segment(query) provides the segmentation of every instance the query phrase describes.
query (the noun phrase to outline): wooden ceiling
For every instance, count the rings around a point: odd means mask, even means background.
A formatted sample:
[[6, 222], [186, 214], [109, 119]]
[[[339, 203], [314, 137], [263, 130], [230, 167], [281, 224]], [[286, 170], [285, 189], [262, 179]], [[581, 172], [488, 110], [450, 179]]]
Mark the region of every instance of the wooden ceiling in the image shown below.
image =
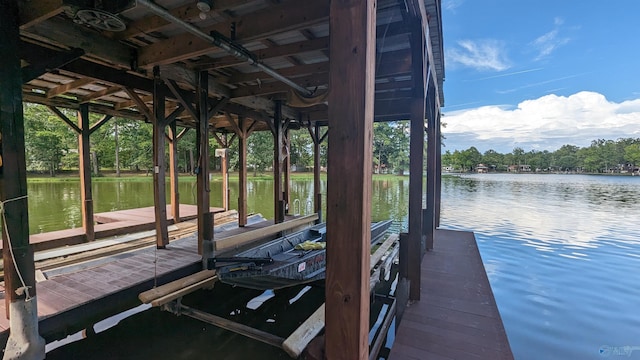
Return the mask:
[[[260, 121], [273, 116], [275, 100], [284, 101], [283, 116], [297, 122], [318, 121], [324, 123], [327, 118], [327, 105], [322, 103], [309, 107], [296, 107], [288, 100], [291, 87], [208, 42], [188, 32], [184, 27], [155, 15], [146, 8], [132, 0], [19, 0], [24, 101], [75, 109], [86, 103], [93, 112], [135, 119], [145, 119], [141, 101], [151, 107], [154, 84], [154, 67], [159, 68], [159, 75], [167, 89], [167, 113], [171, 113], [183, 102], [194, 103], [198, 71], [207, 71], [209, 75], [208, 93], [211, 98], [228, 100], [211, 122], [214, 128], [231, 130], [229, 119], [239, 115]], [[195, 0], [156, 0], [170, 14], [200, 29], [206, 34], [217, 31], [250, 51], [257, 60], [315, 94], [322, 94], [328, 90], [329, 52], [329, 0], [214, 0], [212, 9], [204, 14], [197, 8]], [[411, 32], [406, 20], [406, 8], [404, 0], [379, 0], [377, 22], [376, 95], [375, 113], [377, 121], [408, 119], [408, 100], [412, 94], [410, 36]], [[442, 102], [443, 60], [440, 14], [429, 21], [429, 38], [439, 101]], [[101, 30], [80, 17], [78, 9], [106, 9], [104, 2], [127, 27], [121, 31]], [[440, 11], [440, 0], [425, 0], [425, 7], [431, 15]], [[194, 127], [193, 119], [186, 110], [178, 119], [180, 125]], [[109, 18], [102, 24], [112, 25]]]

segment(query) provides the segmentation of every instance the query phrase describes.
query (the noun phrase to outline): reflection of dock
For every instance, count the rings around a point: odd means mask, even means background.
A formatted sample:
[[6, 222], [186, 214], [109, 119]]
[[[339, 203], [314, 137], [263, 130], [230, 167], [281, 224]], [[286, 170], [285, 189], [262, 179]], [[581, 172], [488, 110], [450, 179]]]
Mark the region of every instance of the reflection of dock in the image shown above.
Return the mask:
[[421, 300], [410, 305], [404, 311], [389, 358], [394, 359], [428, 359], [432, 358], [447, 359], [475, 358], [482, 359], [513, 359], [513, 357], [501, 318], [472, 232], [437, 230], [435, 234], [435, 243], [434, 250], [426, 253], [421, 264]]
[[[93, 257], [91, 261], [79, 262], [60, 268], [44, 271], [44, 275], [47, 279], [36, 283], [40, 334], [50, 341], [91, 327], [96, 322], [139, 305], [138, 294], [151, 288], [192, 274], [202, 269], [202, 259], [197, 250], [197, 243], [195, 234], [195, 224], [183, 223], [178, 226], [177, 233], [183, 233], [184, 237], [171, 241], [166, 249], [156, 250], [154, 234], [145, 248], [99, 257]], [[260, 215], [249, 217], [249, 223], [243, 228], [239, 228], [231, 223], [216, 229], [216, 239], [224, 242], [225, 237], [243, 232], [247, 233], [272, 225], [273, 221], [265, 221]], [[4, 346], [8, 337], [9, 321], [4, 317], [0, 317], [0, 345]], [[0, 300], [0, 312], [5, 312], [5, 302]], [[72, 246], [58, 251], [74, 251]], [[89, 244], [101, 243], [100, 239]]]
[[[96, 239], [104, 238], [137, 232], [151, 230], [155, 228], [155, 223], [154, 206], [148, 207], [131, 209], [100, 213], [94, 214], [94, 220], [96, 221], [95, 230]], [[62, 230], [30, 235], [30, 243], [35, 251], [40, 251], [65, 246], [80, 244], [85, 242], [86, 237], [85, 232], [82, 227]], [[197, 209], [196, 205], [180, 204], [180, 217], [181, 221], [186, 221], [196, 219], [197, 215]], [[170, 205], [167, 205], [167, 214], [168, 224], [173, 224], [174, 222], [171, 212]], [[217, 213], [222, 212], [223, 208], [216, 208], [212, 207], [210, 212]]]

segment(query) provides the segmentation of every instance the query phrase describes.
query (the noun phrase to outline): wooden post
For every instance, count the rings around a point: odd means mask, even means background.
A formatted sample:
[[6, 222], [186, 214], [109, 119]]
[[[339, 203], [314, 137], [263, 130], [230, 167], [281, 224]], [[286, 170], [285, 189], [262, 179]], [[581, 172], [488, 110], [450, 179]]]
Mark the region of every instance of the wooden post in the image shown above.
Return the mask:
[[435, 121], [436, 119], [435, 128], [436, 134], [435, 138], [436, 144], [436, 178], [435, 201], [436, 206], [435, 209], [435, 228], [438, 228], [440, 225], [441, 201], [441, 191], [442, 169], [442, 164], [441, 160], [442, 156], [441, 152], [442, 148], [441, 139], [441, 120], [439, 108], [439, 105], [434, 102], [435, 108]]
[[329, 128], [331, 132], [328, 149], [329, 165], [327, 195], [327, 237], [332, 240], [327, 249], [326, 288], [326, 315], [325, 350], [327, 359], [368, 359], [370, 261], [371, 179], [375, 61], [376, 12], [374, 0], [354, 0], [350, 1], [332, 1], [330, 7], [330, 59]]
[[309, 131], [313, 141], [314, 147], [314, 212], [318, 214], [319, 218], [319, 222], [322, 222], [322, 207], [321, 203], [322, 201], [320, 172], [321, 165], [320, 161], [321, 157], [320, 150], [320, 146], [326, 135], [320, 136], [320, 126], [315, 122], [313, 130], [309, 126]]
[[422, 227], [423, 169], [424, 160], [423, 156], [424, 146], [425, 104], [425, 60], [424, 51], [425, 41], [421, 26], [414, 24], [414, 30], [411, 35], [412, 67], [412, 77], [414, 82], [410, 113], [410, 168], [408, 230], [409, 230], [408, 275], [410, 282], [410, 289], [409, 298], [415, 301], [420, 300], [420, 296], [422, 247], [423, 240]]
[[208, 71], [200, 71], [198, 75], [197, 102], [199, 120], [198, 118], [197, 139], [198, 148], [197, 157], [197, 201], [198, 223], [198, 253], [202, 255], [205, 230], [205, 222], [204, 217], [210, 210], [210, 205], [209, 158], [209, 125], [208, 102]]
[[169, 169], [170, 175], [171, 207], [171, 213], [175, 223], [180, 222], [180, 202], [179, 198], [178, 171], [178, 154], [177, 150], [178, 144], [178, 136], [175, 119], [169, 125]]
[[283, 127], [281, 107], [282, 105], [281, 101], [277, 100], [275, 101], [274, 122], [273, 120], [274, 128], [274, 153], [273, 166], [274, 188], [274, 223], [279, 223], [284, 221], [283, 203], [282, 170], [283, 161], [282, 151], [284, 130]]
[[243, 130], [246, 128], [245, 123], [245, 119], [242, 117], [238, 117], [238, 125], [242, 133], [237, 134], [239, 145], [239, 183], [238, 206], [238, 222], [240, 227], [244, 227], [247, 222], [247, 140], [248, 134]]
[[436, 192], [437, 157], [436, 156], [437, 152], [436, 148], [439, 142], [436, 139], [437, 134], [436, 127], [436, 118], [434, 110], [435, 92], [431, 82], [427, 94], [427, 107], [428, 111], [427, 128], [427, 188], [426, 211], [425, 210], [426, 219], [423, 219], [425, 228], [424, 230], [426, 237], [426, 249], [429, 250], [433, 249], [434, 243]]
[[[225, 211], [229, 211], [228, 194], [228, 160], [227, 156], [228, 154], [228, 150], [225, 146], [221, 155], [221, 162], [222, 184], [222, 204]], [[226, 139], [226, 134], [225, 137]]]
[[286, 153], [284, 154], [283, 167], [284, 182], [283, 185], [283, 200], [285, 211], [288, 214], [290, 209], [291, 204], [290, 199], [290, 171], [291, 167], [290, 146], [290, 133], [288, 128], [284, 130], [283, 144], [286, 148]]
[[151, 119], [153, 124], [153, 160], [154, 168], [153, 172], [154, 188], [154, 195], [156, 235], [156, 246], [160, 249], [164, 248], [169, 244], [168, 231], [166, 197], [166, 181], [165, 177], [166, 173], [165, 158], [165, 96], [162, 85], [162, 81], [159, 76], [157, 66], [154, 70], [155, 79], [154, 81], [153, 104], [153, 119]]
[[[34, 258], [32, 249], [29, 245], [29, 230], [23, 112], [22, 95], [22, 84], [18, 43], [19, 43], [18, 11], [17, 0], [0, 1], [0, 32], [2, 36], [0, 43], [0, 100], [0, 153], [2, 160], [0, 167], [0, 200], [3, 204], [2, 217], [2, 232], [4, 271], [5, 305], [10, 322], [10, 333], [4, 352], [4, 358], [43, 359], [45, 355], [45, 341], [39, 336], [38, 329]], [[15, 291], [25, 287], [26, 291], [19, 294]]]
[[78, 140], [79, 152], [79, 158], [81, 197], [82, 224], [87, 241], [91, 241], [95, 240], [95, 235], [93, 213], [92, 188], [91, 183], [91, 166], [90, 135], [89, 113], [88, 104], [81, 104], [78, 111], [78, 124], [80, 131]]

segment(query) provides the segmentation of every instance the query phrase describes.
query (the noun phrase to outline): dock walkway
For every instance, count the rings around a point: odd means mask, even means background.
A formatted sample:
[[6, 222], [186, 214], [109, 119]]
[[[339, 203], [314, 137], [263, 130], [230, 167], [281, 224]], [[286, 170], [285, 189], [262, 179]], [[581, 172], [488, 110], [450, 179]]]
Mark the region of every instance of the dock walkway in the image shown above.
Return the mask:
[[504, 328], [477, 246], [473, 233], [447, 230], [436, 230], [434, 250], [426, 253], [422, 261], [421, 270], [421, 300], [412, 304], [406, 308], [395, 337], [395, 341], [391, 350], [389, 360], [414, 359], [514, 359]]

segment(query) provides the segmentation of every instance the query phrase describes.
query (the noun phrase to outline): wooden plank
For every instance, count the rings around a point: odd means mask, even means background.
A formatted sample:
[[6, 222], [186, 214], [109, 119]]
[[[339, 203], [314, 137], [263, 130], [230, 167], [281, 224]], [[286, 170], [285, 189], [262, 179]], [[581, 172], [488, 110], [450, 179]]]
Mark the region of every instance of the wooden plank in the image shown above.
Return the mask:
[[[328, 73], [329, 69], [329, 61], [325, 62], [321, 62], [312, 64], [294, 66], [285, 68], [278, 69], [276, 70], [279, 74], [290, 78], [294, 78], [307, 75], [321, 73]], [[261, 71], [249, 73], [240, 73], [232, 75], [228, 83], [234, 84], [252, 81], [273, 79], [271, 76]]]
[[209, 280], [216, 275], [216, 270], [204, 270], [180, 279], [160, 286], [144, 292], [140, 293], [138, 297], [145, 304], [162, 297], [205, 280]]
[[370, 303], [369, 293], [372, 135], [374, 112], [374, 94], [376, 14], [375, 1], [369, 0], [343, 2], [332, 1], [330, 7], [331, 58], [330, 83], [334, 85], [329, 95], [329, 126], [330, 130], [328, 161], [330, 168], [328, 175], [327, 200], [327, 236], [332, 242], [327, 248], [326, 289], [326, 321], [325, 344], [326, 358], [367, 359]]
[[[264, 83], [260, 85], [240, 87], [232, 91], [230, 96], [234, 99], [238, 98], [254, 96], [260, 96], [278, 93], [283, 93], [288, 91], [292, 88], [288, 85], [274, 80], [274, 82]], [[318, 73], [294, 79], [296, 83], [301, 86], [307, 88], [325, 85], [328, 84], [328, 73], [324, 72], [325, 73]]]
[[[206, 34], [216, 30], [226, 35], [234, 22], [236, 25], [236, 41], [243, 43], [256, 40], [265, 39], [274, 34], [286, 31], [300, 29], [325, 21], [329, 14], [328, 0], [319, 0], [311, 2], [288, 1], [283, 4], [272, 6], [226, 22], [222, 22], [203, 29]], [[191, 34], [183, 34], [161, 41], [140, 49], [138, 60], [140, 66], [147, 67], [160, 64], [172, 63], [210, 53], [214, 48], [210, 43]]]
[[198, 282], [175, 291], [171, 293], [153, 300], [151, 301], [151, 305], [154, 307], [162, 306], [191, 293], [198, 290], [205, 288], [213, 288], [214, 284], [218, 281], [218, 276], [214, 276], [207, 279]]
[[220, 317], [182, 305], [181, 306], [181, 312], [182, 314], [199, 320], [234, 332], [242, 335], [265, 343], [277, 347], [281, 347], [284, 339], [266, 332]]
[[292, 220], [283, 222], [259, 229], [249, 231], [232, 236], [215, 239], [214, 246], [215, 251], [220, 252], [229, 251], [257, 240], [274, 235], [280, 232], [294, 228], [314, 221], [318, 218], [317, 213]]
[[122, 87], [117, 85], [115, 86], [111, 86], [99, 91], [96, 91], [90, 94], [79, 99], [80, 103], [84, 103], [99, 99], [99, 98], [114, 94], [123, 91]]
[[422, 269], [421, 283], [422, 300], [413, 303], [405, 309], [403, 320], [397, 326], [396, 338], [389, 357], [392, 360], [405, 359], [443, 358], [514, 359], [504, 328], [473, 234], [468, 232], [435, 230], [436, 243], [433, 251], [426, 253]]
[[324, 303], [307, 319], [282, 343], [282, 347], [292, 358], [297, 359], [302, 353], [309, 343], [321, 332], [325, 325], [325, 305]]
[[49, 98], [64, 94], [69, 91], [74, 90], [92, 83], [95, 82], [95, 79], [86, 77], [84, 77], [56, 87], [51, 89], [46, 92], [46, 97]]

